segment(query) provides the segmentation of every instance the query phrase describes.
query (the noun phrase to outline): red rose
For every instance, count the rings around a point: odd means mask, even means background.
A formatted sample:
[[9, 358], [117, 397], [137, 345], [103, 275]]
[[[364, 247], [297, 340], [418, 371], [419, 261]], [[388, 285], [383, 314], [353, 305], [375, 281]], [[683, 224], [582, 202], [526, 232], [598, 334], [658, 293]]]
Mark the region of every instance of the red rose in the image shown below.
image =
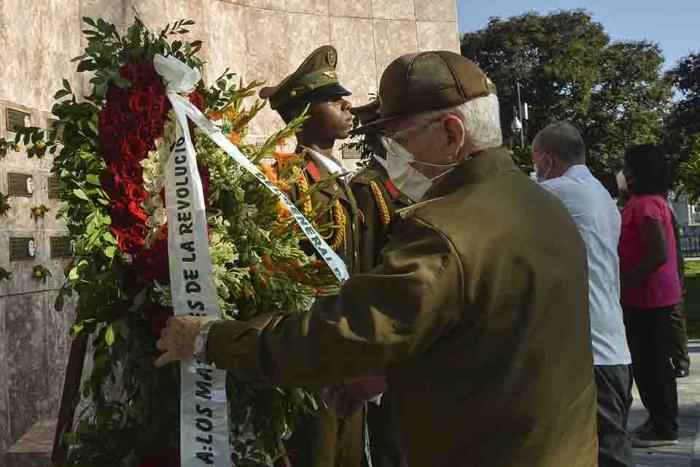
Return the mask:
[[128, 202], [127, 208], [129, 213], [137, 220], [142, 222], [142, 223], [146, 221], [148, 217], [144, 210], [142, 208], [140, 202], [134, 201], [133, 200]]
[[144, 244], [144, 239], [136, 236], [133, 236], [127, 233], [123, 232], [118, 236], [118, 246], [119, 250], [125, 253], [132, 254], [132, 255], [137, 253], [143, 248]]
[[149, 93], [138, 90], [133, 90], [130, 94], [128, 103], [130, 111], [135, 112], [142, 112], [149, 109], [151, 105], [151, 96]]
[[126, 183], [131, 184], [143, 184], [142, 172], [142, 168], [138, 162], [130, 161], [125, 161], [121, 166], [121, 171], [120, 169], [121, 176]]
[[122, 141], [121, 148], [122, 156], [127, 159], [134, 160], [140, 160], [146, 157], [148, 149], [146, 143], [142, 140], [138, 138], [134, 137], [128, 137]]
[[164, 117], [166, 108], [166, 100], [164, 94], [157, 94], [152, 97], [150, 109], [149, 107], [148, 112], [148, 116], [151, 121], [160, 120]]
[[206, 108], [206, 104], [204, 96], [201, 92], [197, 91], [193, 91], [189, 96], [189, 99], [191, 103], [201, 111], [203, 112]]
[[138, 71], [135, 66], [131, 65], [124, 65], [119, 71], [121, 76], [126, 79], [132, 83], [137, 82], [139, 78], [138, 75]]
[[126, 184], [126, 194], [129, 199], [140, 203], [144, 201], [147, 197], [148, 193], [142, 185], [132, 184]]

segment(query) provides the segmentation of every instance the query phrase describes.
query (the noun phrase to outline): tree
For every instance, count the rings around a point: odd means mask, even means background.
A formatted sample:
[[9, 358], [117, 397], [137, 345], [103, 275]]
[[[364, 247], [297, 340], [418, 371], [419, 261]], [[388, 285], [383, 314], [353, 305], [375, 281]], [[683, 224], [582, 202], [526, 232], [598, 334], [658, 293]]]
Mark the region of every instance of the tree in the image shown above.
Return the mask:
[[700, 52], [681, 59], [677, 66], [668, 73], [681, 98], [674, 105], [667, 122], [667, 147], [682, 163], [680, 177], [691, 198], [696, 199], [700, 197]]
[[[515, 144], [510, 126], [517, 108], [516, 82], [521, 84], [522, 101], [529, 103], [529, 118], [524, 127], [526, 146], [541, 128], [554, 121], [565, 120], [578, 126], [588, 146], [588, 162], [595, 174], [609, 185], [614, 185], [614, 174], [619, 168], [625, 148], [631, 144], [658, 141], [662, 134], [663, 122], [671, 94], [671, 83], [660, 71], [664, 61], [658, 46], [646, 41], [612, 42], [601, 24], [596, 22], [585, 11], [563, 11], [547, 15], [528, 13], [505, 20], [493, 17], [486, 28], [464, 35], [461, 44], [462, 54], [476, 62], [496, 84], [501, 105], [501, 117], [505, 135]], [[529, 148], [515, 148], [515, 154], [527, 168], [530, 162]]]

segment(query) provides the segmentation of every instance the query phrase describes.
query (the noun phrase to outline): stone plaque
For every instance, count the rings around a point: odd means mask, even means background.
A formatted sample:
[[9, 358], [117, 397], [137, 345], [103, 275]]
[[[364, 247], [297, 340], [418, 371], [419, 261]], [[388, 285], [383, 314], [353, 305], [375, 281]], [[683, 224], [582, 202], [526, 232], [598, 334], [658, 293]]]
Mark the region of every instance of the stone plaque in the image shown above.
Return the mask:
[[60, 184], [60, 179], [56, 176], [50, 176], [48, 179], [48, 195], [49, 199], [60, 199], [61, 195]]
[[27, 127], [31, 125], [31, 117], [29, 113], [7, 107], [6, 114], [7, 130], [15, 132], [17, 127], [22, 128]]
[[9, 239], [10, 247], [10, 261], [34, 260], [35, 250], [34, 239], [31, 237], [12, 237]]
[[343, 147], [342, 150], [342, 157], [345, 159], [359, 159], [361, 156], [360, 152], [355, 148]]
[[8, 195], [13, 196], [32, 197], [34, 185], [32, 175], [23, 173], [8, 172]]
[[65, 236], [60, 237], [50, 237], [50, 258], [67, 258], [72, 256], [70, 238]]

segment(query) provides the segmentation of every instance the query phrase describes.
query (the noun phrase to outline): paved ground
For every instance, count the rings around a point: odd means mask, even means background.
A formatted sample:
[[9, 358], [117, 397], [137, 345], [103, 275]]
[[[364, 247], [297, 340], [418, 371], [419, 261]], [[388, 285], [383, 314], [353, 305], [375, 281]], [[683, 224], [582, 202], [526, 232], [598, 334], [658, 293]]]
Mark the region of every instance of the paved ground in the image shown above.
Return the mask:
[[[691, 375], [686, 378], [678, 379], [678, 386], [680, 417], [679, 421], [680, 429], [680, 445], [665, 448], [647, 449], [635, 449], [635, 459], [637, 467], [700, 467], [700, 341], [693, 341], [690, 346], [691, 362]], [[629, 426], [632, 430], [646, 420], [646, 412], [640, 400], [635, 387], [633, 405], [629, 420]]]

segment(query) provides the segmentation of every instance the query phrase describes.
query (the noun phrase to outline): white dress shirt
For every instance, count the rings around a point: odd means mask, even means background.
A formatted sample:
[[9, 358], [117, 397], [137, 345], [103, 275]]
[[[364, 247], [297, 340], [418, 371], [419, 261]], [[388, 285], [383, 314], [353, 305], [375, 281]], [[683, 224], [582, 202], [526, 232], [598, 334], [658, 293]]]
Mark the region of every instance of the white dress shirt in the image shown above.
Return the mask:
[[541, 185], [560, 199], [570, 212], [586, 245], [589, 275], [589, 301], [594, 365], [619, 365], [632, 363], [627, 343], [620, 300], [620, 284], [618, 246], [621, 227], [621, 217], [617, 206], [608, 192], [585, 165], [574, 165], [561, 177], [544, 181]]

